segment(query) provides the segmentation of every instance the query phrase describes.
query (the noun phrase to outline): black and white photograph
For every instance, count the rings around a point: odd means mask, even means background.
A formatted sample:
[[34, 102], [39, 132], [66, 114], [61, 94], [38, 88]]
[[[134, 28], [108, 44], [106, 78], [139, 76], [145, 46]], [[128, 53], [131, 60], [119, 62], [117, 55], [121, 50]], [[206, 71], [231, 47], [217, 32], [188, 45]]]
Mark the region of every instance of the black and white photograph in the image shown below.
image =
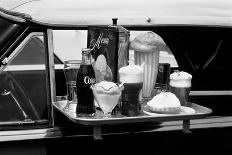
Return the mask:
[[176, 154], [180, 155], [227, 154], [232, 151], [232, 15], [232, 0], [227, 0], [0, 0], [0, 155], [34, 155], [73, 154], [130, 154], [153, 155]]

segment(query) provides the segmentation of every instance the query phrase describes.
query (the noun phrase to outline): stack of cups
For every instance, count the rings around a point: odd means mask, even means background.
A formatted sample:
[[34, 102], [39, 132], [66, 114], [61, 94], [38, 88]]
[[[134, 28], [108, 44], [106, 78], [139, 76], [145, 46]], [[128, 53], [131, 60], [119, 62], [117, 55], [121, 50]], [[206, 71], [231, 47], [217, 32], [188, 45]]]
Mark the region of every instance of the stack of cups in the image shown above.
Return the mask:
[[150, 99], [156, 82], [158, 70], [159, 60], [159, 55], [161, 48], [162, 47], [166, 46], [164, 42], [160, 36], [153, 32], [145, 32], [135, 37], [135, 39], [131, 42], [130, 47], [134, 52], [134, 56], [135, 64], [140, 65], [144, 64], [144, 76], [143, 78], [144, 80], [142, 92], [142, 97]]

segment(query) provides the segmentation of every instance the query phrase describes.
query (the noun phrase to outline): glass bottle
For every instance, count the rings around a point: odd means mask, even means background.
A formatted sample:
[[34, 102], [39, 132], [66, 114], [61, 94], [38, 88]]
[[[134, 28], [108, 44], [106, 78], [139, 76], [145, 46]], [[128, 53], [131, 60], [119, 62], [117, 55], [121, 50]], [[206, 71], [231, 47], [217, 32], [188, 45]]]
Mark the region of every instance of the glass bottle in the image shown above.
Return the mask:
[[77, 93], [78, 103], [76, 108], [76, 112], [78, 116], [92, 116], [95, 112], [94, 102], [94, 98], [93, 93], [90, 87], [91, 85], [96, 83], [95, 74], [94, 70], [92, 66], [92, 62], [91, 49], [89, 48], [86, 48], [82, 49], [82, 60], [79, 71], [78, 70], [76, 84], [77, 89]]

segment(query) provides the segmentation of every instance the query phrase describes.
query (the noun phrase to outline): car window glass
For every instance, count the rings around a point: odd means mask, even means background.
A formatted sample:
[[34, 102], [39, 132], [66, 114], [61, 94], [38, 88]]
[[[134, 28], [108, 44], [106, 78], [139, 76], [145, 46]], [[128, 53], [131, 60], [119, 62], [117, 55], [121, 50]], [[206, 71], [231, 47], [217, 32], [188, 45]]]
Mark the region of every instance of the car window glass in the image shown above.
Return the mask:
[[44, 37], [43, 33], [36, 33], [36, 32], [28, 35], [13, 52], [8, 58], [7, 66], [3, 67], [0, 73], [1, 82], [0, 87], [0, 103], [0, 122], [5, 121], [14, 121], [37, 120], [48, 119], [47, 104], [47, 94], [45, 58], [45, 54]]

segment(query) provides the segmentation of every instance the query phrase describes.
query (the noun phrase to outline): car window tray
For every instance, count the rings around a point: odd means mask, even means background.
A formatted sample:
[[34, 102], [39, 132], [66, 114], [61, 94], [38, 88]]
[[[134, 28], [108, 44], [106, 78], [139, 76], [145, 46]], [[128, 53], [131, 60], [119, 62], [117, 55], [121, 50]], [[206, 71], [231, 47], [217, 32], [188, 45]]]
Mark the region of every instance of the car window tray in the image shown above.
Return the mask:
[[93, 133], [94, 139], [102, 139], [101, 133], [101, 129], [102, 125], [113, 124], [129, 123], [148, 122], [154, 121], [155, 122], [175, 121], [179, 120], [183, 120], [183, 132], [187, 133], [192, 131], [189, 130], [190, 124], [190, 120], [193, 119], [198, 119], [207, 117], [211, 112], [212, 114], [212, 110], [206, 107], [193, 103], [190, 104], [190, 108], [194, 109], [196, 113], [189, 113], [169, 114], [159, 114], [154, 113], [150, 114], [147, 110], [147, 109], [146, 105], [142, 105], [141, 114], [137, 116], [130, 117], [124, 116], [120, 114], [114, 115], [113, 114], [111, 118], [102, 118], [102, 113], [100, 110], [96, 110], [96, 112], [94, 116], [85, 117], [81, 117], [77, 116], [75, 112], [71, 112], [64, 110], [64, 108], [67, 104], [67, 100], [61, 100], [63, 101], [58, 101], [53, 104], [55, 108], [67, 117], [72, 121], [79, 124], [93, 126]]

